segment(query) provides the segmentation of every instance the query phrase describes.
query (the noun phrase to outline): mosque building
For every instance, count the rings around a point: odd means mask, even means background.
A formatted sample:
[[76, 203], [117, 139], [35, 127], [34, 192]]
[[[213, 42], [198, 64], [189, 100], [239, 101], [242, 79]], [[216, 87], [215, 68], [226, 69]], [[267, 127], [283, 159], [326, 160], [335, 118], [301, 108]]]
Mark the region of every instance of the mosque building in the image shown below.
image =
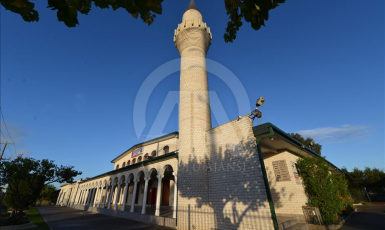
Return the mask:
[[[305, 221], [302, 208], [308, 200], [295, 164], [299, 157], [318, 157], [317, 153], [309, 147], [305, 146], [271, 123], [254, 126], [250, 115], [246, 115], [216, 127], [212, 128], [206, 64], [206, 57], [212, 38], [210, 29], [204, 22], [195, 2], [192, 0], [174, 34], [174, 41], [181, 57], [179, 123], [179, 132], [171, 133], [133, 146], [112, 160], [113, 170], [91, 178], [61, 185], [61, 190], [57, 201], [57, 205], [98, 213], [152, 223], [184, 230], [227, 229], [287, 229], [292, 226], [302, 230]], [[337, 174], [341, 173], [337, 167], [330, 163], [330, 172]]]

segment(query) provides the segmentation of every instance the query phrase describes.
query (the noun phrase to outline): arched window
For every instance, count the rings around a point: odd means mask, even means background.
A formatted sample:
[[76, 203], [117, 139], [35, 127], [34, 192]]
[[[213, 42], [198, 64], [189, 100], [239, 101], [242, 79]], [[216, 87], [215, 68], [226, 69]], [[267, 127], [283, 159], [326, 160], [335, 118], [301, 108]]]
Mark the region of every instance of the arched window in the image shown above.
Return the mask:
[[132, 164], [135, 164], [136, 163], [136, 159], [135, 158], [132, 160]]
[[119, 169], [119, 163], [116, 167], [116, 169]]
[[164, 154], [168, 154], [169, 152], [169, 146], [166, 146], [162, 149], [164, 150]]
[[130, 160], [128, 160], [127, 165], [128, 167], [130, 164]]
[[122, 167], [125, 167], [126, 165], [125, 161], [122, 165]]
[[154, 149], [151, 154], [152, 157], [155, 157], [156, 155], [156, 151]]
[[143, 161], [142, 160], [142, 156], [139, 156], [138, 161], [139, 162]]
[[147, 152], [144, 156], [144, 160], [148, 160], [148, 158], [149, 154]]

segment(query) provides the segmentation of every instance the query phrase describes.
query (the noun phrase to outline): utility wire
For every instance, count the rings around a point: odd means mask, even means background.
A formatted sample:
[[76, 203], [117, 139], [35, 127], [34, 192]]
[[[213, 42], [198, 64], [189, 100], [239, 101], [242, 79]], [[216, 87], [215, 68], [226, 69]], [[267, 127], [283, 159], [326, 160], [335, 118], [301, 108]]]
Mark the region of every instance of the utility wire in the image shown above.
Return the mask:
[[13, 143], [14, 143], [15, 155], [17, 153], [16, 148], [15, 142], [13, 140], [10, 134], [5, 121], [4, 115], [3, 115], [1, 107], [0, 108], [1, 115], [4, 123], [5, 128], [6, 126], [6, 130], [8, 134], [8, 135]]

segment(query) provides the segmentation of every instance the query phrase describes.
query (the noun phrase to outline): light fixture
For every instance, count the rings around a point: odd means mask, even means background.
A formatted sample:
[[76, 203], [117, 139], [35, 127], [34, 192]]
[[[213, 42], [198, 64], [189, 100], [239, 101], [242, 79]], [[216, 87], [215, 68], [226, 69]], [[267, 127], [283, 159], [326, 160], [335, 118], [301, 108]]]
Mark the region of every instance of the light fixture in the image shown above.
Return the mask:
[[261, 122], [262, 112], [258, 110], [259, 105], [260, 106], [263, 106], [265, 102], [265, 98], [261, 97], [259, 97], [256, 102], [256, 109], [252, 111], [250, 117], [252, 118], [253, 122], [255, 118], [259, 118], [259, 122], [261, 125]]

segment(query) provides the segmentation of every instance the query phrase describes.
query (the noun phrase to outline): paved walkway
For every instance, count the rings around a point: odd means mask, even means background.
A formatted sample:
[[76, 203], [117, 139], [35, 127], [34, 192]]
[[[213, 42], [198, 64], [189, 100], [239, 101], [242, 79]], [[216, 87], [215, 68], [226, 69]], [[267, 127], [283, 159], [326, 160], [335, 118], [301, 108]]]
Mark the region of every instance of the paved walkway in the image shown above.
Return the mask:
[[170, 230], [174, 229], [161, 226], [140, 222], [132, 220], [108, 216], [106, 215], [98, 214], [66, 207], [54, 206], [43, 206], [38, 208], [41, 215], [52, 230], [64, 230], [71, 229], [75, 230], [79, 229], [84, 230], [90, 229], [91, 230], [119, 229], [152, 230]]
[[338, 230], [364, 230], [362, 229], [369, 230], [384, 230], [385, 228], [385, 206], [381, 205], [372, 205], [370, 206], [358, 206], [357, 209], [358, 209], [356, 213], [354, 213], [348, 221]]

